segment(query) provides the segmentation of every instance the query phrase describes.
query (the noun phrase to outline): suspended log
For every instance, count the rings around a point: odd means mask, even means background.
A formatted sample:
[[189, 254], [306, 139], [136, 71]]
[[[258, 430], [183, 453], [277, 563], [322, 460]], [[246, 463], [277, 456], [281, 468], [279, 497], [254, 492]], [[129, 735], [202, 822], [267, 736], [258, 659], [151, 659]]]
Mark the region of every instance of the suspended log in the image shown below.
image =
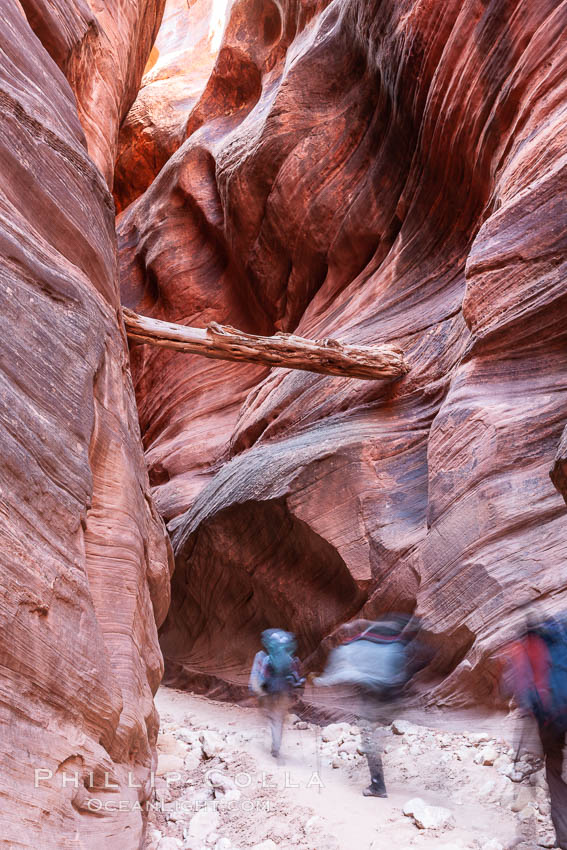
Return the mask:
[[246, 333], [227, 325], [220, 325], [214, 322], [202, 329], [166, 322], [141, 315], [123, 307], [123, 316], [128, 337], [132, 343], [150, 344], [216, 359], [253, 362], [270, 366], [309, 371], [323, 374], [371, 380], [382, 379], [391, 380], [405, 375], [409, 370], [401, 349], [394, 345], [358, 346], [331, 339], [313, 340], [286, 333], [278, 333], [273, 336], [259, 336]]

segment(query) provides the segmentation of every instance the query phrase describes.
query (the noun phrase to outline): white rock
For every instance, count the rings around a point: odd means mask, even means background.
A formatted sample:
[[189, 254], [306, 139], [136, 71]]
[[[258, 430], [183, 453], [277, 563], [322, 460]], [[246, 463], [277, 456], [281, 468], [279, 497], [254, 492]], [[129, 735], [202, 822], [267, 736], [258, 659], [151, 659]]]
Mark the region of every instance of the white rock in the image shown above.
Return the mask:
[[506, 754], [500, 754], [495, 760], [493, 765], [498, 772], [505, 775], [508, 770], [512, 764], [509, 758]]
[[232, 842], [226, 837], [222, 837], [216, 842], [214, 850], [231, 850], [232, 846]]
[[212, 787], [206, 786], [201, 788], [188, 798], [195, 809], [205, 806], [214, 799], [214, 791]]
[[200, 739], [204, 756], [208, 759], [213, 757], [219, 754], [223, 748], [224, 742], [222, 738], [219, 734], [209, 730], [208, 730], [200, 734]]
[[208, 780], [213, 787], [222, 791], [234, 789], [236, 787], [234, 782], [230, 776], [223, 770], [212, 770], [207, 773]]
[[397, 720], [392, 723], [392, 732], [396, 735], [416, 735], [419, 730], [416, 725], [404, 720]]
[[183, 846], [183, 850], [204, 850], [204, 846], [203, 842], [199, 839], [194, 837], [190, 837], [185, 839]]
[[184, 759], [176, 755], [165, 753], [158, 753], [158, 762], [156, 774], [161, 777], [170, 774], [181, 773], [184, 768]]
[[195, 837], [189, 837], [185, 839], [183, 846], [183, 850], [204, 850], [204, 846], [205, 846], [201, 840]]
[[515, 798], [512, 802], [510, 807], [513, 812], [518, 813], [522, 811], [527, 805], [533, 801], [534, 793], [532, 788], [524, 786], [519, 788]]
[[518, 814], [518, 818], [522, 821], [527, 821], [535, 816], [535, 803], [529, 802]]
[[405, 803], [403, 810], [403, 814], [412, 818], [419, 829], [445, 829], [452, 828], [456, 825], [451, 811], [443, 807], [431, 806], [427, 804], [420, 798], [414, 798]]
[[498, 757], [500, 752], [494, 747], [485, 747], [477, 752], [474, 758], [475, 763], [487, 766], [492, 766]]
[[334, 769], [338, 769], [339, 768], [344, 764], [344, 760], [340, 757], [339, 756], [335, 756], [332, 760], [331, 764]]
[[176, 838], [172, 837], [163, 837], [157, 846], [157, 850], [182, 850], [183, 846], [182, 841]]
[[207, 836], [205, 840], [205, 843], [210, 846], [215, 846], [220, 837], [219, 834], [215, 832], [210, 832]]
[[350, 732], [350, 724], [346, 723], [333, 723], [325, 727], [322, 732], [322, 740], [325, 742], [335, 741], [340, 744]]
[[306, 721], [300, 720], [294, 724], [294, 728], [298, 730], [305, 730], [309, 729], [309, 725]]
[[266, 839], [266, 840], [253, 846], [251, 850], [278, 850], [276, 845], [274, 841], [270, 839]]
[[216, 811], [208, 809], [202, 809], [193, 816], [189, 824], [189, 835], [198, 838], [204, 839], [212, 832], [217, 831], [219, 824], [219, 816]]
[[186, 727], [181, 727], [174, 732], [176, 738], [189, 745], [196, 744], [199, 740], [199, 734], [200, 734], [197, 730]]
[[187, 751], [187, 746], [183, 741], [179, 740], [172, 734], [167, 734], [159, 733], [156, 745], [157, 747], [158, 753], [164, 753], [184, 757]]
[[237, 801], [241, 798], [241, 793], [229, 775], [222, 771], [211, 771], [208, 776], [209, 781], [213, 787], [215, 798], [227, 802]]
[[492, 839], [482, 845], [482, 850], [504, 850], [503, 844], [496, 839]]
[[186, 757], [184, 761], [184, 770], [188, 772], [195, 770], [200, 765], [201, 761], [200, 754], [194, 751], [190, 751]]
[[478, 746], [483, 743], [488, 743], [491, 739], [489, 734], [484, 732], [479, 733], [468, 733], [466, 736], [473, 746]]
[[339, 754], [343, 753], [352, 754], [356, 753], [357, 749], [357, 742], [351, 739], [345, 741], [339, 745], [339, 751], [338, 749]]

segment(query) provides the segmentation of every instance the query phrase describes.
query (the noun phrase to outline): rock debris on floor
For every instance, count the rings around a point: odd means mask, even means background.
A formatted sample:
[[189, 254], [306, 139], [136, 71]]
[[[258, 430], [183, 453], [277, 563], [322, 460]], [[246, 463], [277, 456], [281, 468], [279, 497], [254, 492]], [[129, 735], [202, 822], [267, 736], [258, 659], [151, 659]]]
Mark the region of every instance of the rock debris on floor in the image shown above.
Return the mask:
[[369, 779], [358, 726], [337, 722], [321, 728], [292, 714], [287, 721], [281, 760], [277, 762], [270, 756], [268, 734], [261, 712], [162, 687], [156, 698], [162, 722], [158, 745], [158, 765], [145, 850], [331, 850], [387, 850], [419, 847], [440, 850], [494, 850], [550, 848], [555, 846], [544, 774], [537, 756], [525, 756], [515, 765], [511, 743], [480, 731], [448, 732], [402, 720], [394, 721], [387, 737], [384, 761], [389, 795], [387, 799], [366, 798], [360, 793]]

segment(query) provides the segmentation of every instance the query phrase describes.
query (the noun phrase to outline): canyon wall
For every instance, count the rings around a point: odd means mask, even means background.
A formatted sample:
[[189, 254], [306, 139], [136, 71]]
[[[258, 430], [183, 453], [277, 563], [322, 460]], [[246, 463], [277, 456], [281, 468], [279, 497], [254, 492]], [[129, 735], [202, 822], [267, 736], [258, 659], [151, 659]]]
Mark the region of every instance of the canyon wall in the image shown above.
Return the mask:
[[139, 848], [145, 826], [141, 806], [150, 795], [158, 721], [152, 698], [164, 670], [155, 627], [166, 615], [169, 599], [170, 546], [150, 496], [119, 303], [113, 202], [104, 175], [111, 179], [119, 123], [135, 95], [161, 13], [158, 2], [96, 4], [96, 14], [87, 3], [3, 0], [0, 30], [0, 367], [0, 663], [2, 767], [0, 774], [0, 846], [11, 848]]
[[[392, 607], [422, 614], [437, 651], [427, 698], [444, 705], [497, 700], [491, 653], [522, 620], [522, 606], [539, 597], [551, 611], [567, 606], [565, 506], [548, 476], [567, 417], [565, 291], [567, 3], [556, 0], [400, 0], [236, 0], [231, 4], [218, 59], [197, 105], [192, 105], [182, 140], [146, 191], [118, 219], [123, 301], [156, 318], [201, 326], [214, 319], [260, 334], [280, 330], [359, 343], [395, 342], [405, 348], [412, 371], [393, 385], [207, 361], [167, 351], [135, 347], [132, 360], [141, 427], [156, 505], [169, 524], [176, 561], [170, 611], [161, 634], [169, 682], [242, 685], [262, 627], [280, 625], [298, 633], [302, 655], [317, 663], [319, 643], [341, 622], [359, 612], [368, 617]], [[130, 135], [131, 157], [145, 144], [140, 135]]]

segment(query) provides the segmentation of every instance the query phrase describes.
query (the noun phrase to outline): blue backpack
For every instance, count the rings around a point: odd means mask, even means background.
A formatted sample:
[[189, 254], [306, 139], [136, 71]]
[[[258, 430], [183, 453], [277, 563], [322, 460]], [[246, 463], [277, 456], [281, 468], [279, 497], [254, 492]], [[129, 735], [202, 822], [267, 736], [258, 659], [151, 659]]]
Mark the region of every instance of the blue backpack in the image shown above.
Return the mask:
[[301, 686], [304, 681], [299, 674], [299, 662], [295, 655], [297, 645], [294, 635], [281, 629], [266, 629], [262, 634], [262, 641], [265, 651], [258, 652], [255, 658], [251, 673], [249, 687], [251, 691], [259, 695], [267, 693], [280, 693]]

